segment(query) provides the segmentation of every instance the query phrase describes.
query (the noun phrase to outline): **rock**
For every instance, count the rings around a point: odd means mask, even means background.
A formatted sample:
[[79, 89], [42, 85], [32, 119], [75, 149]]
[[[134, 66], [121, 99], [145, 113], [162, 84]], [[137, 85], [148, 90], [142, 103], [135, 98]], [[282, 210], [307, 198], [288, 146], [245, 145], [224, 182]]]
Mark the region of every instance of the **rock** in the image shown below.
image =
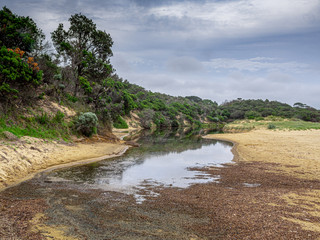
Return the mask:
[[8, 162], [6, 161], [8, 161], [7, 157], [0, 153], [1, 160]]
[[33, 146], [31, 146], [30, 149], [32, 150], [36, 150], [37, 151], [42, 152], [40, 149]]
[[4, 131], [3, 133], [8, 140], [13, 141], [17, 141], [19, 138], [12, 133], [7, 131]]
[[137, 143], [132, 141], [126, 141], [125, 144], [135, 147], [140, 147], [140, 144]]

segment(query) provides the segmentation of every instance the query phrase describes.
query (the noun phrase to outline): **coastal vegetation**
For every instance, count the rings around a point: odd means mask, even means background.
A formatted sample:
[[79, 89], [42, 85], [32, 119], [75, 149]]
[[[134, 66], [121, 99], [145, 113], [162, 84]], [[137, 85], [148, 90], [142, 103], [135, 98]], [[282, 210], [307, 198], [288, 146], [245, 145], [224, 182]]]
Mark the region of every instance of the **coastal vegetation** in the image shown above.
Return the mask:
[[[155, 93], [121, 78], [116, 72], [111, 63], [113, 41], [111, 35], [105, 31], [99, 30], [94, 22], [82, 14], [74, 14], [69, 19], [69, 28], [65, 29], [63, 24], [57, 24], [56, 30], [51, 33], [51, 40], [54, 48], [46, 41], [42, 31], [30, 17], [18, 16], [9, 9], [5, 7], [0, 11], [0, 110], [0, 134], [5, 131], [9, 131], [18, 137], [25, 135], [36, 137], [54, 139], [68, 139], [70, 134], [82, 134], [86, 136], [107, 131], [112, 131], [112, 127], [119, 128], [127, 128], [133, 125], [148, 129], [156, 129], [187, 127], [200, 128], [204, 126], [219, 129], [225, 124], [238, 120], [253, 120], [241, 125], [243, 129], [255, 128], [270, 116], [306, 121], [310, 122], [292, 121], [292, 129], [317, 128], [317, 124], [320, 120], [320, 111], [316, 109], [299, 102], [292, 106], [281, 102], [265, 100], [245, 100], [240, 98], [220, 104], [209, 99], [202, 99], [196, 96], [172, 96], [160, 93]], [[43, 108], [44, 102], [54, 102], [61, 106], [72, 109], [76, 112], [73, 116], [67, 118], [64, 113], [57, 109], [49, 110]], [[286, 128], [290, 121], [275, 122], [268, 125], [270, 129]], [[224, 127], [236, 126], [237, 122]]]
[[318, 122], [311, 122], [305, 121], [298, 119], [291, 119], [279, 117], [270, 116], [259, 120], [246, 119], [242, 120], [236, 120], [227, 124], [222, 128], [226, 132], [234, 132], [232, 131], [239, 132], [248, 131], [254, 129], [258, 129], [281, 130], [303, 130], [320, 129], [320, 123]]
[[71, 134], [77, 134], [73, 130], [72, 123], [66, 121], [63, 112], [58, 112], [54, 115], [49, 115], [45, 113], [39, 114], [35, 114], [28, 116], [11, 114], [10, 117], [6, 116], [2, 116], [0, 119], [0, 137], [5, 137], [4, 132], [10, 132], [16, 136], [16, 137], [29, 136], [37, 138], [50, 139], [58, 139], [69, 140]]

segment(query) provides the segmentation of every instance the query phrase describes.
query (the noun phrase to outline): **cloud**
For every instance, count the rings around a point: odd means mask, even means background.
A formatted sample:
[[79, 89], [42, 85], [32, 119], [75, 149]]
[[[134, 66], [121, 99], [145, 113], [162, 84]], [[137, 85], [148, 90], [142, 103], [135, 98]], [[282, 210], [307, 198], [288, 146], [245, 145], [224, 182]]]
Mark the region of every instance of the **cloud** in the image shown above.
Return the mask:
[[206, 67], [209, 69], [221, 70], [222, 69], [232, 70], [245, 71], [253, 72], [262, 71], [275, 72], [273, 71], [290, 72], [298, 72], [301, 70], [307, 69], [308, 65], [303, 63], [293, 62], [279, 62], [274, 60], [277, 60], [273, 58], [257, 57], [256, 58], [244, 59], [222, 58], [211, 59], [211, 60], [205, 63]]
[[126, 73], [125, 77], [132, 80], [130, 81], [144, 87], [148, 90], [169, 94], [175, 96], [186, 96], [195, 95], [205, 99], [209, 99], [221, 103], [227, 100], [232, 100], [237, 98], [250, 99], [265, 99], [281, 101], [292, 105], [296, 102], [302, 102], [318, 108], [320, 107], [318, 98], [320, 87], [317, 82], [307, 84], [298, 77], [289, 73], [281, 73], [253, 74], [249, 75], [240, 71], [229, 73], [225, 72], [219, 75], [215, 74], [200, 74], [196, 77], [192, 74], [168, 74], [164, 72], [156, 72], [149, 73], [140, 73], [134, 72]]
[[169, 71], [177, 73], [185, 73], [198, 72], [202, 70], [203, 68], [203, 66], [201, 62], [194, 58], [192, 57], [185, 56], [181, 57], [177, 57], [170, 59], [167, 63], [167, 67], [169, 70]]
[[[278, 32], [285, 33], [294, 32], [305, 28], [316, 27], [319, 22], [320, 18], [319, 14], [320, 4], [319, 0], [270, 0], [266, 1], [256, 0], [240, 0], [238, 1], [208, 1], [203, 4], [197, 4], [197, 2], [188, 1], [186, 2], [177, 2], [171, 5], [156, 7], [150, 9], [150, 13], [160, 18], [166, 18], [178, 22], [186, 22], [187, 19], [194, 24], [188, 24], [188, 29], [193, 32], [199, 32], [199, 34], [210, 34], [213, 38], [228, 37], [232, 38], [261, 34]], [[207, 30], [205, 33], [203, 30]]]

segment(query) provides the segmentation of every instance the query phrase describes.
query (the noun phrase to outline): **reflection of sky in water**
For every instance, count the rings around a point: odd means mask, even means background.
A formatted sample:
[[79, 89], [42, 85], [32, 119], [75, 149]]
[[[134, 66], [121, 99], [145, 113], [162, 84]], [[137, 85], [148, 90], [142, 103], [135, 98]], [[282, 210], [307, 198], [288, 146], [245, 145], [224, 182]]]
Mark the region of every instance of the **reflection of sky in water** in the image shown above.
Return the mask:
[[217, 165], [231, 161], [233, 156], [230, 151], [230, 147], [226, 147], [220, 144], [213, 146], [205, 146], [200, 149], [194, 150], [188, 150], [179, 154], [175, 153], [171, 153], [163, 156], [152, 156], [147, 159], [141, 164], [131, 166], [123, 172], [121, 178], [108, 178], [108, 177], [100, 179], [99, 184], [103, 184], [103, 182], [107, 182], [112, 185], [125, 186], [136, 186], [145, 180], [154, 181], [166, 185], [171, 185], [174, 187], [186, 187], [193, 183], [204, 182], [208, 181], [208, 179], [195, 179], [196, 175], [205, 175], [197, 171], [191, 171], [187, 168], [194, 167], [202, 167], [210, 165]]
[[160, 155], [156, 153], [149, 153], [141, 155], [130, 154], [116, 161], [109, 161], [103, 162], [96, 167], [90, 168], [86, 166], [72, 169], [69, 171], [56, 172], [58, 176], [66, 179], [85, 184], [90, 187], [108, 190], [134, 194], [138, 202], [144, 201], [144, 195], [155, 195], [155, 193], [147, 189], [151, 186], [160, 186], [185, 188], [196, 183], [204, 183], [217, 180], [217, 176], [213, 176], [197, 171], [190, 170], [189, 168], [211, 166], [221, 166], [221, 164], [231, 162], [233, 158], [231, 151], [231, 146], [218, 142], [217, 143], [208, 145], [203, 145], [199, 148], [194, 150], [186, 150], [179, 153], [172, 152]]

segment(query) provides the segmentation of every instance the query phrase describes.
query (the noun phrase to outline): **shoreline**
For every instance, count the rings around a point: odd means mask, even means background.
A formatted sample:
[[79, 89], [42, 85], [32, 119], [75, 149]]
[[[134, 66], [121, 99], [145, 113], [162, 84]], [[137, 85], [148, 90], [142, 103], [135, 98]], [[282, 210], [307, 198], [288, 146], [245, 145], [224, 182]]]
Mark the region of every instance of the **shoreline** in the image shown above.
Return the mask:
[[229, 141], [233, 143], [235, 149], [233, 153], [238, 155], [237, 161], [252, 162], [262, 162], [274, 165], [274, 172], [304, 179], [320, 180], [320, 148], [318, 144], [320, 141], [320, 130], [291, 131], [254, 130], [249, 132], [241, 133], [211, 134], [204, 136], [204, 138]]
[[67, 167], [86, 164], [116, 157], [125, 153], [130, 147], [124, 143], [124, 141], [115, 142], [115, 143], [103, 141], [97, 141], [90, 143], [77, 143], [68, 145], [55, 142], [49, 142], [45, 140], [28, 137], [22, 137], [19, 141], [11, 142], [0, 142], [0, 192], [17, 185], [24, 181], [28, 180], [41, 173]]

